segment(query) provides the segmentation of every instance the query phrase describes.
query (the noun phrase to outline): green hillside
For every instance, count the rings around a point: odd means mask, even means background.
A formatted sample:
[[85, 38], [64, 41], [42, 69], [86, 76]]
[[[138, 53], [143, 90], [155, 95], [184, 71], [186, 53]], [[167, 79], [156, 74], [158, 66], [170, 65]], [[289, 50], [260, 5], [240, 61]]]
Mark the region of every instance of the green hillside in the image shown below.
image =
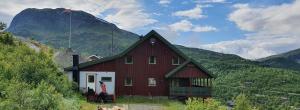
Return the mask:
[[271, 56], [257, 60], [259, 61], [264, 65], [272, 67], [281, 68], [291, 69], [295, 70], [300, 71], [300, 49], [295, 49], [297, 50], [294, 50], [284, 53], [276, 55]]
[[219, 53], [201, 49], [193, 48], [189, 48], [181, 46], [176, 46], [178, 48], [189, 56], [195, 59], [199, 62], [210, 71], [218, 77], [214, 81], [214, 88], [213, 97], [220, 100], [224, 101], [233, 100], [231, 99], [241, 93], [246, 94], [256, 106], [263, 110], [268, 109], [272, 110], [275, 109], [281, 110], [282, 109], [290, 109], [289, 106], [300, 106], [300, 72], [286, 69], [280, 69], [268, 67], [260, 64], [260, 62], [252, 61], [244, 59], [236, 55]]
[[73, 98], [74, 94], [72, 90], [72, 84], [68, 81], [66, 77], [57, 67], [52, 60], [52, 51], [48, 47], [42, 46], [40, 51], [38, 52], [33, 49], [29, 48], [26, 44], [20, 41], [13, 38], [11, 34], [5, 33], [0, 33], [0, 109], [3, 110], [63, 110], [74, 110], [79, 109], [77, 100]]

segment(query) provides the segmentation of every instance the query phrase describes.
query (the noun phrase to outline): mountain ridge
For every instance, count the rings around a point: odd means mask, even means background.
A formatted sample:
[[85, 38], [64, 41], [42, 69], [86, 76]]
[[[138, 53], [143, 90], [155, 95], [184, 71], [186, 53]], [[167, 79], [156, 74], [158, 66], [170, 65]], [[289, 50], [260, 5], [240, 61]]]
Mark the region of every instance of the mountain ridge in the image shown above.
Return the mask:
[[[125, 49], [129, 45], [136, 41], [139, 37], [139, 35], [119, 28], [115, 25], [85, 12], [72, 10], [71, 14], [72, 18], [71, 22], [72, 24], [72, 41], [71, 46], [74, 50], [82, 53], [86, 52], [86, 54], [98, 54], [102, 56], [106, 56], [111, 54], [107, 52], [111, 50], [111, 40], [113, 35], [115, 43], [114, 48], [115, 52], [119, 52]], [[49, 9], [51, 8], [44, 9], [40, 9], [30, 8], [22, 11], [14, 17], [10, 25], [6, 31], [13, 33], [14, 35], [36, 40], [42, 43], [50, 45], [56, 48], [68, 48], [69, 28], [69, 20], [70, 14], [63, 11], [67, 10], [63, 8]], [[98, 48], [96, 49], [92, 49], [87, 45], [81, 45], [85, 43]], [[101, 43], [98, 42], [101, 41]]]
[[286, 52], [280, 54], [274, 55], [267, 57], [256, 60], [262, 63], [262, 65], [263, 65], [271, 67], [279, 68], [290, 69], [300, 71], [300, 48], [298, 49], [297, 49]]

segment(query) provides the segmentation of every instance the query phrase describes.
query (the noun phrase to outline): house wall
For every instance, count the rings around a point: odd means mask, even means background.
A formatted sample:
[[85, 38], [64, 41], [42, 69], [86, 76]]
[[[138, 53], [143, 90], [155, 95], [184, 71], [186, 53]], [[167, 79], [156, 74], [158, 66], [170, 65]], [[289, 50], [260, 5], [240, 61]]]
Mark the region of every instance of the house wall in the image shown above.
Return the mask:
[[173, 76], [171, 77], [182, 78], [188, 78], [195, 77], [195, 78], [199, 77], [204, 78], [208, 78], [209, 76], [198, 68], [193, 64], [189, 64], [187, 65], [179, 71]]
[[[126, 55], [121, 58], [116, 60], [117, 66], [116, 64], [117, 72], [117, 79], [118, 77], [116, 90], [118, 94], [119, 95], [137, 95], [150, 96], [148, 95], [157, 96], [167, 96], [168, 94], [168, 82], [164, 77], [167, 73], [176, 67], [175, 65], [172, 65], [172, 58], [175, 57], [180, 57], [176, 53], [171, 50], [167, 45], [155, 38], [156, 39], [156, 43], [154, 45], [150, 44], [150, 40], [149, 39], [144, 42], [131, 51]], [[124, 81], [126, 77], [131, 77], [133, 80], [133, 86], [124, 86]], [[157, 85], [153, 87], [154, 86], [148, 86], [148, 78], [155, 78], [156, 80]], [[125, 64], [125, 57], [129, 55], [133, 57], [133, 64]], [[149, 60], [148, 62], [150, 56], [156, 56], [156, 64], [149, 64]]]
[[[165, 74], [166, 74], [173, 69], [179, 65], [172, 65], [172, 57], [180, 57], [176, 53], [165, 44], [154, 36], [152, 37], [156, 39], [156, 42], [153, 46], [150, 42], [150, 38], [133, 49], [124, 56], [120, 58], [111, 61], [98, 64], [84, 68], [82, 71], [115, 71], [116, 75], [116, 86], [115, 90], [117, 96], [123, 95], [127, 95], [160, 96], [168, 96], [168, 82], [165, 78]], [[131, 77], [133, 80], [133, 86], [124, 86], [124, 81], [126, 77]], [[129, 55], [133, 57], [133, 64], [125, 64], [125, 57]], [[148, 78], [156, 78], [156, 86], [148, 86]], [[156, 64], [148, 64], [149, 56], [156, 56]], [[181, 63], [185, 61], [181, 58]]]

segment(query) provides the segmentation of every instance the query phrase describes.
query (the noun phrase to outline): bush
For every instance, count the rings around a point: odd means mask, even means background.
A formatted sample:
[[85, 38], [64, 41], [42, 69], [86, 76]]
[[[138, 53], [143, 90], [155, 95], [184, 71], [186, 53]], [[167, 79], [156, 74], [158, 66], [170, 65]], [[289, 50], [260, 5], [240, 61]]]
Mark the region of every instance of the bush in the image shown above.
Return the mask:
[[[14, 39], [8, 32], [4, 34], [0, 34], [0, 110], [65, 110], [74, 110], [79, 109], [79, 106], [73, 106], [79, 103], [78, 102], [77, 99], [73, 98], [74, 94], [72, 90], [72, 84], [63, 73], [59, 71], [57, 67], [52, 60], [52, 53], [51, 49], [42, 48], [38, 51], [33, 50], [23, 43]], [[14, 42], [20, 42], [15, 44]]]
[[205, 99], [203, 102], [203, 99], [199, 98], [190, 98], [185, 102], [187, 103], [186, 110], [226, 110], [226, 107], [221, 105], [221, 103], [213, 99]]

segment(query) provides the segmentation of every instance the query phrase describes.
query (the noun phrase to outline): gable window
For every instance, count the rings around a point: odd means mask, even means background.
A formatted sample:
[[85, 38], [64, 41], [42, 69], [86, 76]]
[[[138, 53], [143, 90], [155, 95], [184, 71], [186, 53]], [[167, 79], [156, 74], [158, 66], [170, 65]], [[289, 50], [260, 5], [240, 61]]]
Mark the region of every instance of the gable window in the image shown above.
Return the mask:
[[176, 57], [172, 59], [172, 65], [180, 65], [180, 58], [178, 57]]
[[125, 59], [125, 64], [133, 64], [133, 57], [131, 56], [126, 56]]
[[156, 57], [154, 56], [150, 56], [149, 59], [149, 64], [156, 64]]
[[156, 82], [155, 78], [148, 78], [148, 86], [156, 86]]
[[124, 85], [127, 86], [132, 86], [132, 78], [128, 77], [126, 77], [124, 81]]

